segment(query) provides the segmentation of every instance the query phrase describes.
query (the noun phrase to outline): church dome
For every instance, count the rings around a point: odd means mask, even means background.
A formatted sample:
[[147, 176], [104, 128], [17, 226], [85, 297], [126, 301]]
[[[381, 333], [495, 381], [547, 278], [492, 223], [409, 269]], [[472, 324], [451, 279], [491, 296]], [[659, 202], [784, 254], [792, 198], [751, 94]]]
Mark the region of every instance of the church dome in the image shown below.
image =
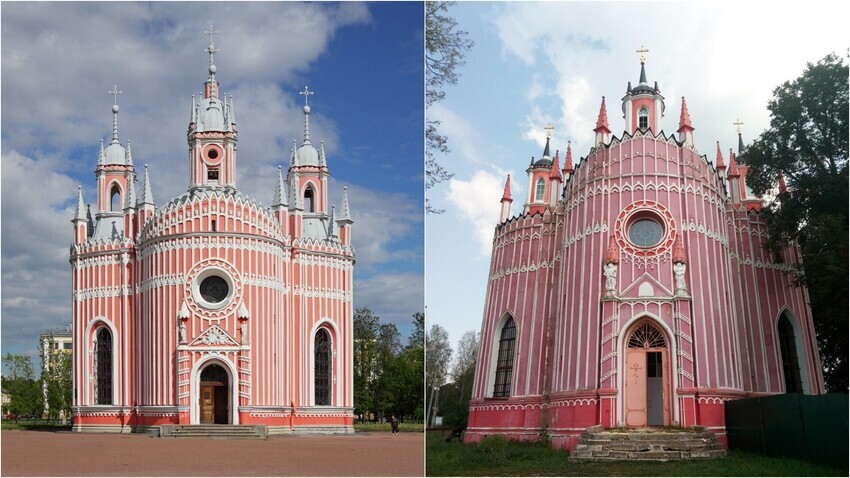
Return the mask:
[[223, 109], [223, 105], [221, 101], [214, 97], [210, 97], [202, 101], [198, 110], [198, 116], [196, 126], [196, 130], [200, 132], [205, 131], [227, 131], [226, 122]]
[[299, 165], [314, 166], [319, 166], [319, 154], [316, 148], [310, 143], [306, 141], [297, 151], [297, 160]]
[[118, 143], [116, 142], [109, 145], [104, 151], [104, 164], [111, 165], [126, 165], [126, 149]]

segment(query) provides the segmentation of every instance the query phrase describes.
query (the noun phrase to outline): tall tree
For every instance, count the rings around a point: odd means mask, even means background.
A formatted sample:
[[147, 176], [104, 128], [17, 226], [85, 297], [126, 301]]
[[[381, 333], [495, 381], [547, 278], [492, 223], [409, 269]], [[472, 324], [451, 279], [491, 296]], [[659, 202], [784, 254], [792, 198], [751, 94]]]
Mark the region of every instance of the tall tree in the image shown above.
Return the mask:
[[428, 408], [426, 412], [426, 418], [429, 423], [433, 420], [434, 413], [438, 408], [436, 403], [438, 399], [438, 393], [434, 394], [446, 381], [449, 365], [451, 362], [452, 348], [449, 343], [448, 334], [446, 330], [438, 324], [434, 324], [429, 328], [426, 338], [426, 395], [428, 398]]
[[355, 311], [353, 319], [354, 339], [354, 402], [355, 414], [362, 416], [367, 415], [374, 410], [373, 395], [373, 388], [377, 375], [376, 371], [377, 361], [377, 339], [379, 318], [368, 308], [364, 307]]
[[847, 391], [848, 384], [848, 66], [836, 54], [829, 54], [815, 65], [810, 62], [800, 78], [784, 83], [775, 89], [768, 105], [771, 115], [770, 128], [760, 135], [746, 151], [746, 163], [750, 168], [747, 179], [755, 194], [763, 194], [774, 189], [781, 176], [787, 183], [787, 192], [781, 193], [763, 211], [770, 230], [767, 247], [776, 254], [790, 243], [798, 243], [802, 252], [803, 270], [795, 279], [808, 287], [826, 385], [829, 391]]
[[[458, 76], [457, 69], [465, 63], [464, 56], [475, 43], [468, 38], [468, 33], [457, 29], [457, 22], [447, 14], [448, 8], [456, 2], [428, 1], [426, 5], [426, 109], [445, 98], [444, 86], [457, 84]], [[426, 123], [426, 190], [449, 179], [454, 175], [437, 162], [436, 153], [447, 154], [450, 150], [447, 143], [447, 137], [438, 131], [440, 124], [439, 120], [428, 119]], [[430, 213], [441, 213], [445, 211], [433, 207], [426, 197], [426, 210]]]
[[43, 360], [41, 378], [43, 389], [46, 393], [47, 406], [50, 420], [58, 418], [61, 411], [65, 418], [70, 417], [72, 402], [72, 358], [71, 351], [66, 349], [60, 349], [54, 346], [55, 342], [51, 336], [48, 341], [40, 341], [40, 345], [43, 349], [42, 354]]
[[22, 416], [40, 416], [43, 410], [43, 393], [39, 382], [35, 380], [31, 357], [24, 355], [15, 355], [8, 353], [2, 358], [8, 373], [3, 379], [2, 390], [10, 395], [10, 401], [8, 408], [9, 412]]

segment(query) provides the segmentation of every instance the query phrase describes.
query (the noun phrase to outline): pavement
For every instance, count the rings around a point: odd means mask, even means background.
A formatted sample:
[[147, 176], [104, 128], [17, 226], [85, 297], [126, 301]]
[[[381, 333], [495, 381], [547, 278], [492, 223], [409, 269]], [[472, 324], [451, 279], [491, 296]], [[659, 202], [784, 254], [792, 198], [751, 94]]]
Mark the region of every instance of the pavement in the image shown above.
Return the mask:
[[352, 435], [294, 435], [272, 436], [265, 440], [229, 440], [202, 438], [162, 439], [143, 434], [126, 435], [45, 431], [5, 430], [0, 433], [0, 475], [5, 476], [419, 476], [424, 476], [424, 433], [356, 433]]

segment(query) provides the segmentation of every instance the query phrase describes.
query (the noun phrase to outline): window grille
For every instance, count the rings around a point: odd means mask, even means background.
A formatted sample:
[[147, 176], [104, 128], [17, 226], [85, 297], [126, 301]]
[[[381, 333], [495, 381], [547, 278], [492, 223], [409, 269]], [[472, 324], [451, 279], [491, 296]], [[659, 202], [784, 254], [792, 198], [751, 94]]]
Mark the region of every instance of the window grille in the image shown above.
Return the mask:
[[496, 374], [493, 397], [509, 397], [511, 392], [512, 374], [516, 336], [516, 327], [513, 318], [509, 318], [503, 327], [501, 332], [497, 359]]
[[536, 201], [540, 201], [544, 200], [545, 185], [544, 181], [541, 177], [537, 183], [536, 188], [535, 199]]
[[666, 348], [666, 341], [663, 333], [659, 329], [649, 322], [645, 322], [638, 327], [632, 334], [629, 339], [628, 344], [628, 348]]
[[112, 360], [112, 336], [108, 329], [104, 327], [97, 333], [96, 348], [96, 378], [95, 382], [96, 386], [95, 391], [98, 405], [108, 405], [112, 404], [112, 371], [113, 367]]
[[315, 335], [314, 344], [314, 373], [315, 405], [330, 405], [331, 385], [331, 357], [332, 353], [330, 337], [328, 333], [324, 328], [320, 328]]

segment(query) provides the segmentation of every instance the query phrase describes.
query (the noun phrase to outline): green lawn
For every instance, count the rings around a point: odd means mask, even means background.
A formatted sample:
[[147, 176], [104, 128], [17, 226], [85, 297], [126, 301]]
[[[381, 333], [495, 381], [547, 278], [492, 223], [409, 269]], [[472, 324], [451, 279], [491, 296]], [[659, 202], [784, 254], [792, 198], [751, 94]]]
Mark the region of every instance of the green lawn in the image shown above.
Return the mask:
[[[356, 432], [384, 432], [391, 433], [391, 427], [389, 423], [380, 424], [376, 423], [358, 423], [354, 422], [354, 428]], [[399, 423], [399, 432], [424, 432], [424, 425], [421, 423]]]
[[2, 430], [53, 430], [57, 431], [64, 430], [71, 430], [71, 423], [64, 425], [58, 422], [50, 422], [46, 420], [38, 419], [20, 419], [16, 422], [15, 420], [10, 420], [2, 419]]
[[669, 462], [645, 462], [629, 461], [607, 462], [571, 462], [567, 460], [568, 452], [550, 449], [546, 443], [533, 444], [514, 442], [492, 442], [485, 445], [465, 445], [457, 442], [445, 443], [440, 432], [429, 432], [426, 441], [426, 476], [847, 476], [847, 469], [842, 470], [795, 460], [770, 458], [739, 452], [732, 452], [726, 458]]

